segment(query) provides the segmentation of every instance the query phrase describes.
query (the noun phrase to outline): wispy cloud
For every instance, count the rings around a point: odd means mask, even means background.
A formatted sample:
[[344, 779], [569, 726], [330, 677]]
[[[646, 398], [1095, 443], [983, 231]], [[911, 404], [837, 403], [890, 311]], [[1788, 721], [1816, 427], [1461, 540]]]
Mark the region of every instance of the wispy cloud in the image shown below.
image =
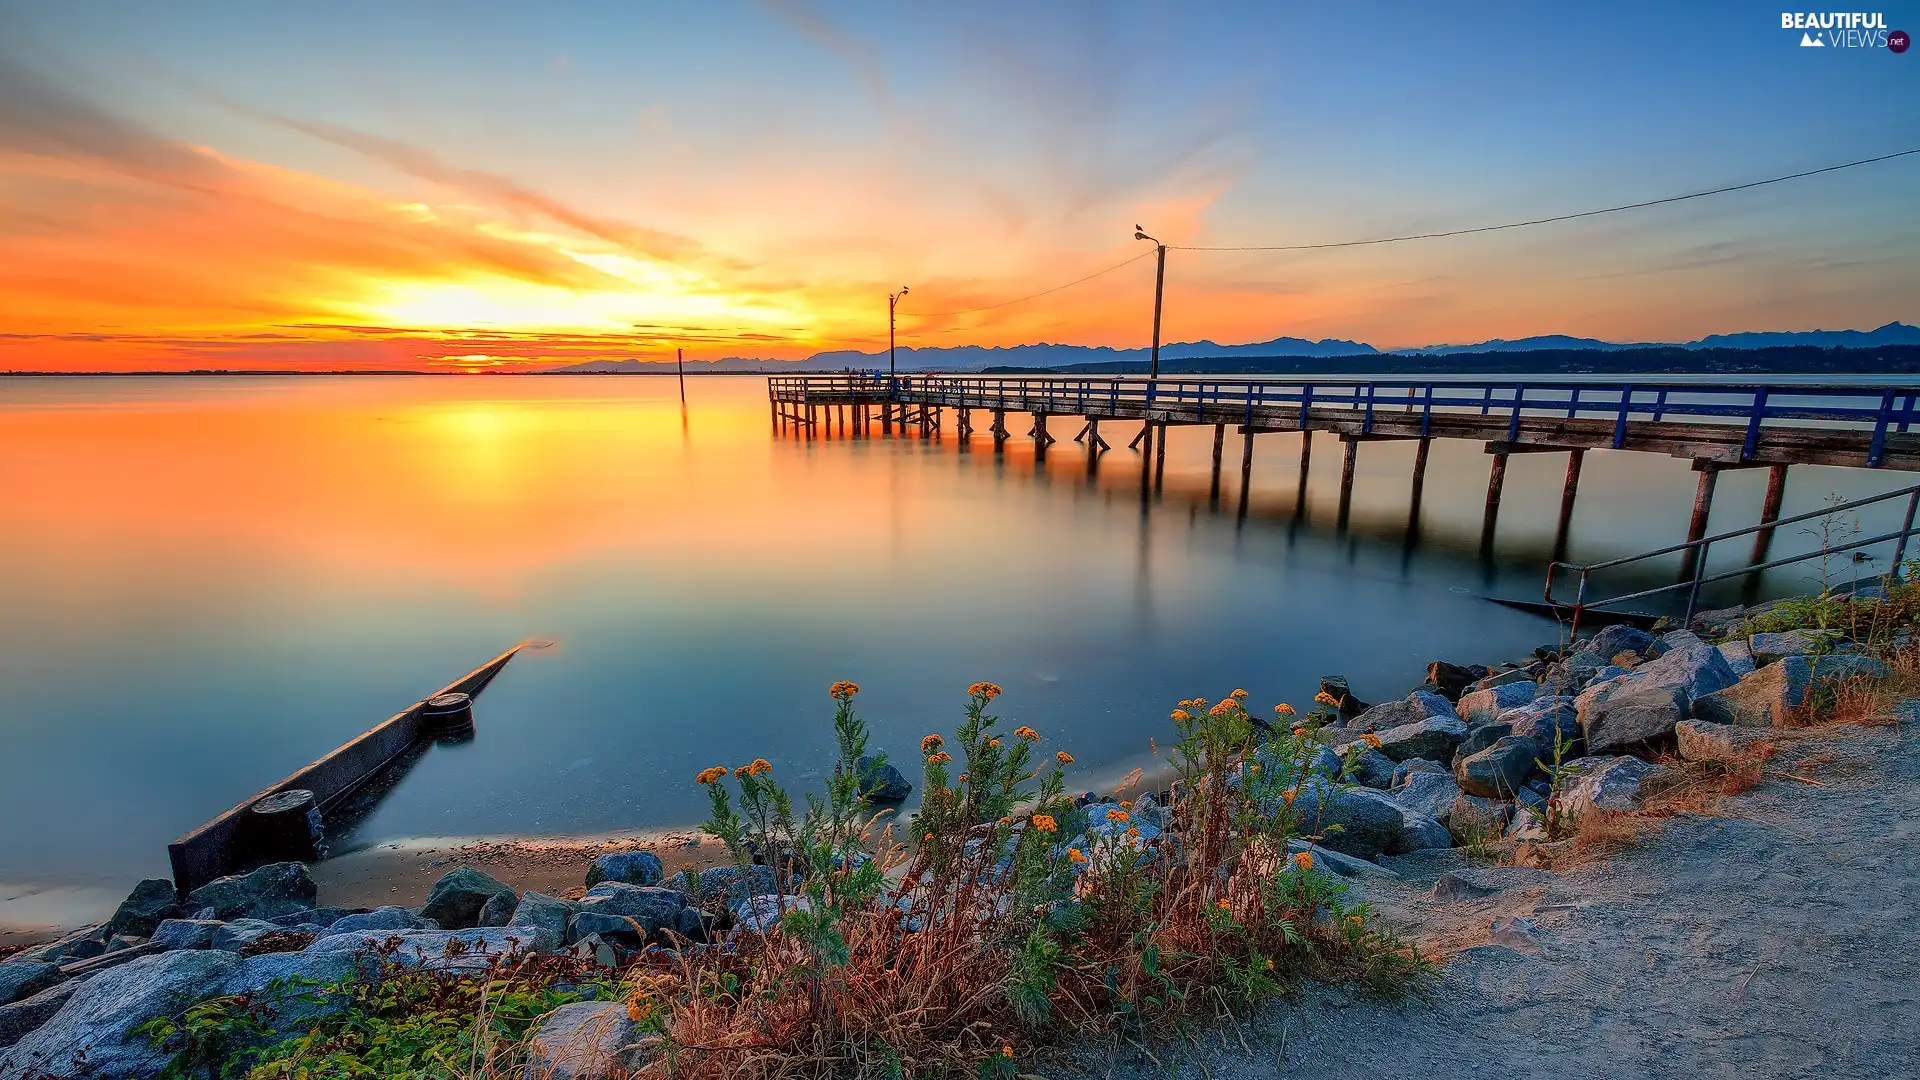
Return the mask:
[[762, 7], [819, 45], [840, 58], [853, 70], [877, 104], [888, 110], [894, 107], [894, 97], [879, 51], [835, 26], [804, 0], [761, 0]]

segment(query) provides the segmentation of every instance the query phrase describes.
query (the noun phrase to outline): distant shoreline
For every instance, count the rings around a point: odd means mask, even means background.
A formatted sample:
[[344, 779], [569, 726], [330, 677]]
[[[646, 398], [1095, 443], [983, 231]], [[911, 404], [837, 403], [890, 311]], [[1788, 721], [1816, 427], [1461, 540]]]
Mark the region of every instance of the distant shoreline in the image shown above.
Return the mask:
[[[1346, 378], [1384, 376], [1508, 375], [1524, 377], [1586, 375], [1621, 378], [1678, 374], [1740, 376], [1920, 375], [1920, 345], [1894, 345], [1856, 348], [1794, 345], [1751, 348], [1670, 346], [1604, 349], [1583, 348], [1396, 354], [1225, 356], [1162, 359], [1158, 373], [1164, 378], [1279, 376]], [[477, 375], [530, 376], [754, 377], [845, 374], [849, 367], [810, 366], [808, 361], [763, 361], [761, 370], [715, 370], [710, 360], [681, 371], [670, 361], [606, 361], [621, 366], [616, 370], [580, 370], [588, 365], [543, 370], [284, 369], [213, 369], [67, 372], [47, 371], [0, 371], [0, 378], [221, 377], [401, 376], [463, 378]], [[1139, 376], [1148, 374], [1147, 360], [1122, 360], [1047, 366], [998, 365], [973, 368], [902, 368], [903, 378], [941, 374], [1025, 376]], [[851, 369], [872, 374], [876, 368]]]

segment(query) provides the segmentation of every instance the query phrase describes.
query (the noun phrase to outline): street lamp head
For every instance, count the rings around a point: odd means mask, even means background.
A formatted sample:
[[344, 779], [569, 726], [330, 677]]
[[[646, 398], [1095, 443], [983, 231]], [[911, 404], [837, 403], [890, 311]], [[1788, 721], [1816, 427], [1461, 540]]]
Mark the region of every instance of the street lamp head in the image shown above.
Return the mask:
[[1136, 224], [1134, 238], [1137, 240], [1149, 240], [1158, 243], [1157, 239], [1145, 233], [1142, 227]]
[[900, 289], [899, 292], [900, 295], [906, 295], [909, 291], [908, 287], [903, 285]]

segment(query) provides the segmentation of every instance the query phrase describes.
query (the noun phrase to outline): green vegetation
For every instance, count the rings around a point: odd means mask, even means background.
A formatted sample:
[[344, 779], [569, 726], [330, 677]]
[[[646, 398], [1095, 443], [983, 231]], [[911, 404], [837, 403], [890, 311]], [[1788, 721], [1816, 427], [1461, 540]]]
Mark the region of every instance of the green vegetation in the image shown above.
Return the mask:
[[[783, 895], [762, 924], [737, 926], [731, 945], [647, 951], [615, 973], [563, 957], [498, 958], [483, 975], [409, 969], [386, 959], [377, 977], [335, 986], [290, 988], [279, 1002], [218, 998], [145, 1028], [155, 1043], [178, 1052], [169, 1077], [217, 1080], [504, 1076], [525, 1071], [527, 1036], [543, 1014], [569, 1001], [617, 998], [643, 1030], [661, 1036], [662, 1051], [644, 1071], [664, 1077], [896, 1076], [1016, 1077], [1040, 1048], [1077, 1034], [1142, 1042], [1189, 1017], [1223, 1016], [1311, 979], [1348, 982], [1377, 995], [1418, 991], [1435, 972], [1431, 962], [1389, 931], [1305, 850], [1289, 852], [1303, 810], [1327, 781], [1308, 778], [1315, 720], [1280, 705], [1281, 728], [1254, 722], [1239, 690], [1218, 703], [1189, 700], [1172, 712], [1171, 795], [1078, 806], [1063, 791], [1067, 751], [1041, 752], [1039, 732], [1022, 725], [1009, 732], [987, 710], [1000, 688], [976, 683], [951, 739], [934, 733], [922, 740], [923, 802], [904, 840], [861, 796], [868, 729], [853, 710], [854, 684], [834, 684], [836, 760], [824, 792], [798, 808], [765, 761], [700, 773], [712, 801], [707, 830], [727, 843], [737, 863], [770, 866]], [[329, 998], [334, 1007], [302, 1027], [299, 1006]]]
[[[482, 973], [419, 969], [382, 957], [369, 957], [377, 976], [333, 985], [281, 984], [262, 995], [213, 998], [194, 1005], [182, 1016], [151, 1021], [141, 1030], [158, 1046], [177, 1053], [161, 1080], [426, 1080], [430, 1078], [507, 1076], [525, 1068], [525, 1039], [539, 1017], [568, 1002], [610, 997], [616, 992], [609, 971], [558, 957], [496, 957]], [[291, 1037], [274, 1038], [300, 1015], [324, 1014]]]

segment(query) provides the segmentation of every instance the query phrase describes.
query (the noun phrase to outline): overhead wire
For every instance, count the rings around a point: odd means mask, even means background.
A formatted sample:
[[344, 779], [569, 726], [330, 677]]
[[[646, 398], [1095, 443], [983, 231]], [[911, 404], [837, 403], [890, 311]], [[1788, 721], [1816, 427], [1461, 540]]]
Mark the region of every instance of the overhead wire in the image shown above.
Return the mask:
[[1675, 203], [1766, 186], [1918, 154], [1920, 147], [1800, 172], [1685, 194], [1579, 212], [1470, 228], [1371, 239], [1307, 244], [1269, 245], [1169, 245], [1170, 250], [1201, 251], [1283, 251], [1316, 250], [1365, 246], [1478, 234], [1581, 219]]

